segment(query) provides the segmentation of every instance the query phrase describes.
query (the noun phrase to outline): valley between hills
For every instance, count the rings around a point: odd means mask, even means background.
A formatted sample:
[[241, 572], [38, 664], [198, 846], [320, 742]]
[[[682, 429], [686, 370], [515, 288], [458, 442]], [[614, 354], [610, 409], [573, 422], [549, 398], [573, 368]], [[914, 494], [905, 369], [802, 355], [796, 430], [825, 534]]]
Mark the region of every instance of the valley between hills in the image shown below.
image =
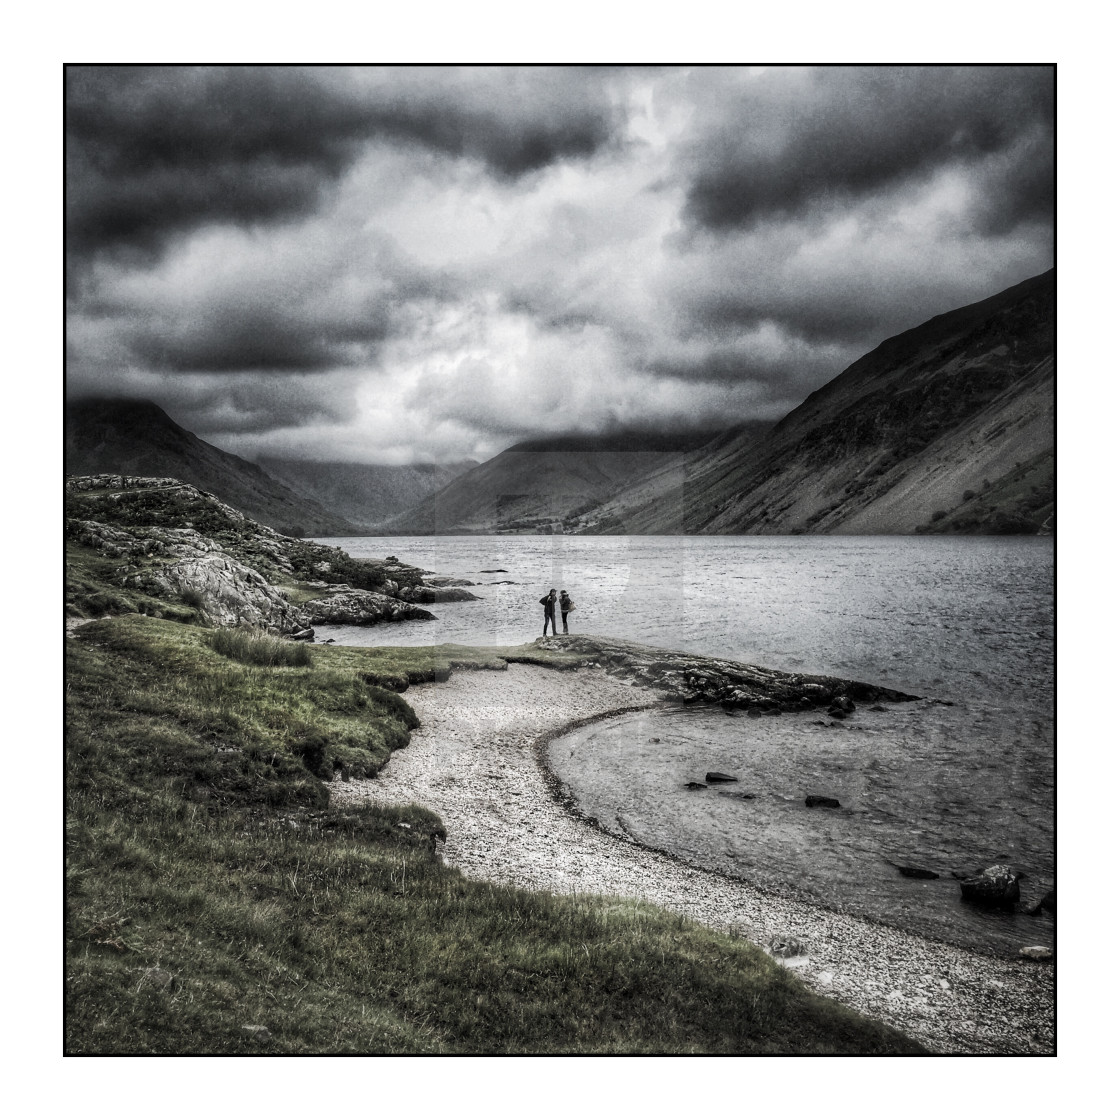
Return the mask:
[[219, 449], [183, 429], [153, 402], [84, 400], [67, 405], [67, 473], [172, 476], [209, 492], [267, 526], [293, 536], [531, 534], [1034, 534], [1055, 532], [1055, 271], [1051, 270], [982, 301], [947, 312], [885, 341], [817, 391], [775, 425], [759, 420], [716, 432], [665, 434], [632, 431], [537, 439], [515, 445], [483, 463], [423, 464], [396, 467], [265, 458], [257, 465]]

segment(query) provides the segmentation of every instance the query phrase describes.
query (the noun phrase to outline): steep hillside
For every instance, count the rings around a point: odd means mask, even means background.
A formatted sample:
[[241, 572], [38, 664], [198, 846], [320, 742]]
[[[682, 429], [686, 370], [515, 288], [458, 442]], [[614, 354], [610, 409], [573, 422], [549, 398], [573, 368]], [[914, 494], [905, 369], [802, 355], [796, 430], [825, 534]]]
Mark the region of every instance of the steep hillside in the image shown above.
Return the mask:
[[375, 529], [388, 519], [417, 504], [478, 464], [471, 459], [449, 465], [421, 464], [389, 466], [344, 462], [317, 462], [261, 456], [258, 463], [269, 475], [359, 527]]
[[65, 468], [69, 476], [107, 474], [175, 478], [210, 492], [248, 516], [292, 537], [354, 534], [355, 527], [346, 520], [270, 477], [258, 466], [203, 441], [173, 421], [159, 406], [149, 401], [98, 398], [69, 402], [66, 407]]
[[[573, 532], [582, 530], [587, 514], [615, 492], [654, 472], [680, 470], [695, 448], [710, 441], [717, 433], [708, 432], [666, 436], [623, 432], [607, 436], [568, 436], [527, 441], [511, 448], [455, 479], [447, 486], [388, 523], [387, 530], [402, 533], [440, 534]], [[752, 427], [756, 432], [768, 426], [763, 424]]]
[[881, 344], [807, 399], [761, 440], [736, 439], [702, 449], [682, 469], [654, 474], [622, 492], [588, 516], [589, 531], [643, 533], [794, 533], [1035, 532], [1052, 530], [1054, 522], [1055, 274], [1052, 270], [983, 301], [942, 315]]

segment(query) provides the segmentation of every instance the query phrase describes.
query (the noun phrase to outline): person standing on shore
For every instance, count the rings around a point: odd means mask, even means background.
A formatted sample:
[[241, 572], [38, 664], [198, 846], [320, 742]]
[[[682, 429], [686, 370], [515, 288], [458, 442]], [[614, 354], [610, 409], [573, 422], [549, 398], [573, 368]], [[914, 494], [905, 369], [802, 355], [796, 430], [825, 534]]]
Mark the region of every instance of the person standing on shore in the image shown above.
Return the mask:
[[574, 609], [574, 604], [570, 598], [566, 590], [561, 590], [559, 602], [560, 606], [563, 630], [563, 633], [568, 634], [568, 625], [567, 618], [570, 611]]
[[539, 601], [544, 606], [544, 625], [543, 636], [547, 636], [549, 623], [551, 622], [554, 637], [556, 635], [555, 616], [555, 607], [557, 598], [556, 593], [556, 589], [550, 589], [549, 593]]

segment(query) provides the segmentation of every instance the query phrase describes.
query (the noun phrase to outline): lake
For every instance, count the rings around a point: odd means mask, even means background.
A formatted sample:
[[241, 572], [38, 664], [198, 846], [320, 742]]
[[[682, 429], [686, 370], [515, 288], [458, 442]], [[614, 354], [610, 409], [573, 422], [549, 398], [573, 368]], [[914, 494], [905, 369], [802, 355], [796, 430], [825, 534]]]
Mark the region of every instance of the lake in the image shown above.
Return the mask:
[[[1034, 902], [1054, 882], [1054, 542], [1052, 538], [984, 537], [493, 537], [352, 538], [327, 541], [358, 557], [396, 556], [439, 574], [473, 580], [480, 602], [433, 604], [438, 620], [371, 628], [319, 627], [316, 634], [350, 644], [520, 644], [541, 634], [540, 597], [551, 587], [566, 589], [577, 604], [569, 628], [791, 670], [877, 682], [924, 698], [918, 703], [861, 709], [842, 725], [813, 712], [762, 720], [692, 709], [637, 715], [593, 725], [555, 742], [549, 760], [585, 811], [613, 831], [780, 893], [789, 893], [950, 942], [1002, 954], [1032, 943], [1053, 944], [1053, 918], [985, 913], [963, 904], [953, 875], [1002, 861], [1023, 872], [1022, 897]], [[684, 788], [711, 769], [733, 774], [739, 782], [699, 791]], [[809, 793], [836, 797], [841, 810], [806, 809]], [[936, 871], [937, 881], [904, 878], [897, 864]]]

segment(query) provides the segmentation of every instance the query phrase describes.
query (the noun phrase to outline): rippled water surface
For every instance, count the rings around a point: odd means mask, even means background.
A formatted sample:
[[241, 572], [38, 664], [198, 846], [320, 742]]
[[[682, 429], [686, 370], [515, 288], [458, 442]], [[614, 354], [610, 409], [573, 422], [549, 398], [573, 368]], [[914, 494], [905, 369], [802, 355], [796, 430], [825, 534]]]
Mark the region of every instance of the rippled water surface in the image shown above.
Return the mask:
[[[439, 621], [362, 629], [321, 626], [318, 635], [353, 644], [519, 644], [540, 634], [540, 596], [551, 587], [567, 589], [577, 604], [570, 629], [743, 660], [780, 669], [837, 675], [890, 685], [926, 699], [875, 713], [865, 706], [843, 725], [813, 713], [758, 720], [693, 710], [628, 717], [586, 728], [553, 745], [552, 764], [588, 813], [609, 828], [706, 866], [946, 940], [1004, 953], [1027, 943], [1052, 943], [1053, 919], [987, 914], [963, 905], [952, 873], [1004, 861], [1025, 872], [1022, 895], [1031, 902], [1053, 883], [1054, 696], [1053, 540], [1042, 538], [811, 537], [631, 538], [527, 537], [397, 538], [330, 540], [355, 556], [396, 556], [434, 571], [475, 581], [481, 602], [434, 605]], [[687, 791], [711, 769], [734, 774], [738, 783]], [[896, 864], [926, 867], [942, 876], [934, 881], [905, 879]], [[808, 793], [840, 799], [841, 810], [806, 809]]]

